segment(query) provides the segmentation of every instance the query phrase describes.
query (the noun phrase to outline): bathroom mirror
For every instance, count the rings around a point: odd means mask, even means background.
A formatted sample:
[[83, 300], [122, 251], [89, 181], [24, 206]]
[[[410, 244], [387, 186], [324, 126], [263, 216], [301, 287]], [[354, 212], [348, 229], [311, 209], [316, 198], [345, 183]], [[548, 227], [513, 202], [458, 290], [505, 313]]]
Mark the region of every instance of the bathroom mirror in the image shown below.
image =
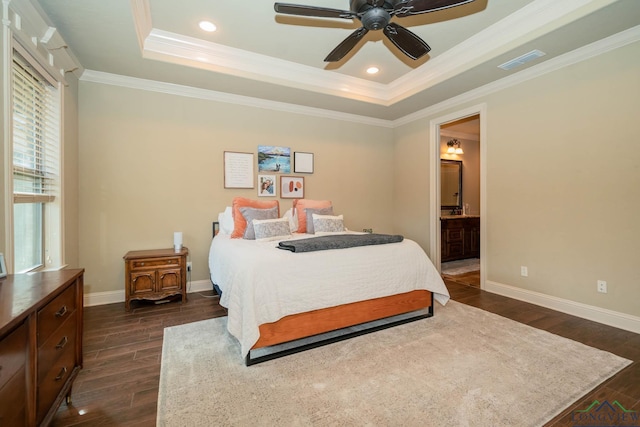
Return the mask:
[[441, 209], [462, 209], [462, 161], [441, 159]]

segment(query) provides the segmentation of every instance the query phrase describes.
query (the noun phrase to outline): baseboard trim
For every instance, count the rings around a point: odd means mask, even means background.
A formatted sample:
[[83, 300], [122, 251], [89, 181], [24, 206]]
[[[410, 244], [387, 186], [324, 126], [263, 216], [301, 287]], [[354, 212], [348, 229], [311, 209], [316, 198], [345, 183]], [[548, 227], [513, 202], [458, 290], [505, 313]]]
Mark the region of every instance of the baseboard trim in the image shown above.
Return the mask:
[[[111, 291], [90, 293], [84, 295], [84, 305], [85, 307], [102, 305], [116, 303], [120, 303], [125, 301], [125, 294], [124, 290], [120, 290], [116, 291]], [[187, 283], [187, 293], [199, 292], [212, 290], [212, 285], [210, 280], [200, 280]]]
[[490, 292], [511, 298], [530, 303], [589, 320], [615, 327], [636, 333], [640, 333], [640, 317], [635, 316], [556, 297], [532, 291], [519, 288], [513, 286], [487, 280], [483, 289]]

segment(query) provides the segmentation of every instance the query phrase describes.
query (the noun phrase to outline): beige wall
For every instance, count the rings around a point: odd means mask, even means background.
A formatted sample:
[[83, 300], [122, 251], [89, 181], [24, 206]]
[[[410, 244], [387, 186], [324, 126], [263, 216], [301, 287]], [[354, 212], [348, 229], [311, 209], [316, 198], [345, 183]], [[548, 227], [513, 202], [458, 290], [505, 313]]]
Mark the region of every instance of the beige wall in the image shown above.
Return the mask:
[[[487, 191], [486, 244], [487, 280], [636, 316], [640, 315], [640, 270], [636, 268], [640, 245], [640, 223], [636, 219], [640, 210], [640, 150], [635, 136], [640, 105], [640, 80], [638, 76], [640, 61], [640, 43], [635, 43], [462, 105], [459, 109], [480, 103], [487, 104]], [[424, 246], [430, 240], [428, 226], [431, 213], [427, 210], [429, 196], [428, 167], [429, 121], [454, 111], [448, 111], [399, 127], [395, 139], [395, 216], [401, 229]], [[599, 279], [608, 281], [608, 294], [596, 293], [596, 283]], [[520, 277], [521, 265], [528, 266], [529, 277]]]
[[[86, 270], [86, 293], [123, 290], [124, 276], [123, 255], [130, 250], [172, 247], [174, 231], [182, 231], [185, 246], [190, 248], [194, 280], [208, 280], [208, 252], [211, 236], [211, 223], [236, 195], [257, 198], [257, 190], [223, 189], [223, 151], [236, 151], [257, 153], [257, 145], [277, 145], [315, 154], [315, 173], [305, 176], [305, 197], [313, 199], [332, 199], [336, 213], [345, 215], [345, 225], [351, 229], [371, 228], [380, 232], [392, 232], [393, 154], [393, 133], [391, 129], [223, 103], [87, 82], [80, 82], [80, 187], [80, 263]], [[291, 199], [279, 199], [282, 213], [291, 206]]]

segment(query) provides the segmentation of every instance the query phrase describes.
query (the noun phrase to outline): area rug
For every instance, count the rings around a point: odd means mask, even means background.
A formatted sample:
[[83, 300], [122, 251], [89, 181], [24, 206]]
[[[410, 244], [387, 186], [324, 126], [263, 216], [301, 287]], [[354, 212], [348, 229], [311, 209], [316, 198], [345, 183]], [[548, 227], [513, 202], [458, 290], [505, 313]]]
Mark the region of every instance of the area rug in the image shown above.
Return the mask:
[[449, 275], [457, 275], [480, 270], [480, 259], [476, 258], [467, 259], [447, 262], [441, 264], [441, 273]]
[[444, 307], [436, 305], [435, 316], [247, 367], [243, 363], [238, 342], [226, 332], [226, 318], [217, 318], [165, 329], [162, 356], [157, 418], [157, 426], [393, 426], [540, 426], [632, 361], [519, 323], [485, 311], [451, 301]]

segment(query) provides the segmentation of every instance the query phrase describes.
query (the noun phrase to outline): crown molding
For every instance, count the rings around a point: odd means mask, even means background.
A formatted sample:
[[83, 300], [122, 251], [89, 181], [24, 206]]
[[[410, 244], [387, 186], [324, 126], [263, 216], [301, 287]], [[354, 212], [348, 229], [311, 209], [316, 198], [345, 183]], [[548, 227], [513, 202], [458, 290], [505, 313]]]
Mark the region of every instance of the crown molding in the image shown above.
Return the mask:
[[475, 134], [466, 133], [448, 129], [442, 129], [441, 127], [440, 134], [441, 137], [450, 138], [456, 138], [462, 140], [479, 142], [479, 135]]
[[37, 2], [9, 0], [3, 0], [3, 25], [11, 31], [12, 35], [22, 47], [26, 49], [48, 73], [58, 81], [66, 85], [65, 76], [68, 73], [82, 74], [84, 69], [55, 27], [53, 27]]
[[186, 86], [124, 76], [90, 70], [84, 72], [80, 80], [90, 82], [119, 86], [168, 94], [285, 112], [332, 119], [387, 128], [395, 128], [439, 113], [445, 110], [470, 102], [543, 75], [636, 42], [640, 41], [640, 25], [526, 69], [514, 74], [403, 117], [392, 121], [345, 113], [267, 100]]
[[153, 28], [144, 43], [143, 57], [223, 73], [297, 88], [376, 104], [386, 105], [386, 85], [323, 70], [227, 46]]
[[526, 37], [533, 38], [537, 31], [544, 27], [554, 29], [566, 24], [566, 20], [572, 15], [570, 19], [574, 20], [616, 1], [612, 0], [601, 1], [597, 0], [536, 0], [438, 56], [429, 61], [428, 67], [423, 67], [413, 70], [389, 84], [389, 102], [392, 104], [407, 98], [472, 68], [491, 58], [506, 52], [513, 48], [514, 40], [519, 40]]
[[458, 106], [465, 103], [474, 101], [480, 98], [552, 72], [589, 59], [633, 43], [640, 41], [640, 25], [629, 29], [577, 49], [528, 68], [514, 74], [472, 90], [398, 119], [393, 122], [395, 127], [428, 117], [444, 110]]
[[264, 109], [283, 112], [338, 120], [387, 128], [393, 127], [392, 121], [364, 116], [305, 106], [268, 100], [187, 86], [125, 76], [113, 74], [92, 70], [85, 70], [80, 79], [81, 81], [98, 83], [154, 92], [200, 99]]
[[130, 0], [131, 7], [134, 20], [134, 26], [140, 49], [144, 51], [144, 46], [145, 40], [149, 35], [152, 30], [152, 20], [150, 6], [148, 0]]

